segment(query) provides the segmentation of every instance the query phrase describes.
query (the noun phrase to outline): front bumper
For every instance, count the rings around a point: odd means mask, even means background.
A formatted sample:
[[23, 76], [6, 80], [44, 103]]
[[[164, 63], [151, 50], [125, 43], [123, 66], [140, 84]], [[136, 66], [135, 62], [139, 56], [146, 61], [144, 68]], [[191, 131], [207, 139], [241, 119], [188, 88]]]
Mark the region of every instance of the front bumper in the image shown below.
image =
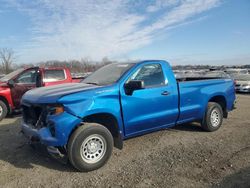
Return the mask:
[[238, 92], [249, 93], [250, 91], [250, 87], [246, 86], [248, 87], [244, 86], [239, 86], [241, 87], [236, 87], [236, 91]]
[[40, 142], [41, 144], [48, 145], [52, 145], [53, 143], [57, 143], [58, 141], [54, 136], [53, 138], [48, 128], [44, 127], [38, 130], [39, 129], [35, 129], [23, 122], [22, 125], [21, 130], [22, 128], [22, 132], [30, 141], [35, 142]]
[[245, 88], [247, 89], [239, 89], [238, 92], [246, 93], [250, 93], [250, 88]]
[[[76, 126], [80, 124], [82, 120], [79, 118], [66, 112], [61, 113], [63, 114], [57, 115], [53, 115], [46, 117], [48, 118], [48, 122], [50, 122], [50, 128], [49, 126], [45, 126], [41, 128], [38, 129], [32, 126], [27, 124], [23, 121], [21, 127], [23, 134], [31, 141], [33, 141], [38, 142], [47, 146], [54, 146], [61, 147], [66, 145], [68, 141], [70, 135], [72, 131], [75, 127]], [[53, 127], [54, 132], [51, 131], [51, 124]]]

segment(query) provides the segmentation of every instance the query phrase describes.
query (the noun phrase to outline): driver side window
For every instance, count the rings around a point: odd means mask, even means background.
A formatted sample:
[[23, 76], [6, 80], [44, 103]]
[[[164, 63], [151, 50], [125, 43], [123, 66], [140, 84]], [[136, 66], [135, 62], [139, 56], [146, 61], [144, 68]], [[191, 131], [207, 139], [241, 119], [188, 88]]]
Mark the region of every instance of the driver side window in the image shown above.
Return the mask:
[[147, 64], [149, 65], [145, 65], [137, 70], [130, 78], [128, 81], [135, 80], [139, 80], [144, 81], [144, 86], [147, 87], [153, 87], [158, 86], [165, 85], [165, 80], [163, 72], [160, 64]]
[[16, 83], [31, 84], [35, 84], [36, 82], [36, 70], [34, 69], [30, 69], [32, 70], [28, 70], [23, 73], [17, 77], [16, 82]]

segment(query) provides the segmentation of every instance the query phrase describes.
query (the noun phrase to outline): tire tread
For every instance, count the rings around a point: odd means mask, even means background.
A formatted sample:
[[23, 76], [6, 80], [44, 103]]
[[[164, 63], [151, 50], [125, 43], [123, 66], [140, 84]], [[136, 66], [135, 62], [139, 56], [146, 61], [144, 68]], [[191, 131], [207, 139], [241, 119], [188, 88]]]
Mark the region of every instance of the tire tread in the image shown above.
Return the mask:
[[[203, 130], [210, 132], [216, 131], [217, 130], [221, 127], [223, 120], [223, 113], [222, 108], [219, 103], [213, 102], [209, 102], [207, 106], [206, 112], [201, 125], [202, 125]], [[210, 115], [211, 111], [215, 108], [218, 108], [220, 112], [221, 117], [219, 118], [221, 119], [220, 123], [217, 127], [213, 127], [211, 124], [210, 119]]]
[[[107, 128], [99, 124], [95, 123], [84, 123], [84, 124], [80, 126], [74, 131], [69, 140], [67, 147], [68, 153], [67, 151], [69, 160], [73, 166], [74, 167], [80, 171], [90, 171], [95, 169], [97, 168], [91, 169], [85, 169], [81, 168], [77, 165], [74, 157], [74, 153], [73, 149], [77, 139], [78, 139], [80, 134], [81, 134], [85, 131], [94, 127], [99, 127], [105, 131], [109, 136], [112, 140], [111, 152], [112, 154], [113, 144], [113, 139], [112, 135]], [[107, 162], [105, 161], [103, 165]], [[107, 147], [111, 147], [109, 146], [107, 145]], [[109, 155], [108, 158], [110, 157]]]

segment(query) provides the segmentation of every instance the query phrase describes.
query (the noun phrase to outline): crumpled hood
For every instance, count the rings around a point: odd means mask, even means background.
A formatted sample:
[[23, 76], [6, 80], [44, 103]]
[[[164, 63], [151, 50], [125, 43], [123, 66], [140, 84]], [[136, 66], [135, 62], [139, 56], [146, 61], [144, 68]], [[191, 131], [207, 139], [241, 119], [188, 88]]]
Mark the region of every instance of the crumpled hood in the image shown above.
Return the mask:
[[100, 87], [101, 86], [97, 86], [83, 83], [67, 83], [65, 84], [61, 84], [53, 86], [44, 87], [33, 89], [25, 93], [22, 98], [22, 103], [33, 103], [37, 104], [42, 103], [56, 103], [59, 98], [66, 95], [71, 94], [82, 91], [93, 89]]

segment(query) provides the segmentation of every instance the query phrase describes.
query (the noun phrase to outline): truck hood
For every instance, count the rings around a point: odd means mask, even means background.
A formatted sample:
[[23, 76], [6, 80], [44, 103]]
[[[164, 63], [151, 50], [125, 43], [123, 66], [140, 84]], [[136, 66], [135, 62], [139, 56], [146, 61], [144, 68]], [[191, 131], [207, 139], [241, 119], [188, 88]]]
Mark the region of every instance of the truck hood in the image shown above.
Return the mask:
[[29, 91], [24, 94], [22, 98], [22, 103], [33, 103], [37, 104], [42, 103], [56, 103], [58, 99], [65, 95], [72, 94], [78, 92], [98, 88], [101, 86], [97, 86], [83, 83], [65, 83], [67, 84], [63, 84], [52, 86], [37, 88]]

